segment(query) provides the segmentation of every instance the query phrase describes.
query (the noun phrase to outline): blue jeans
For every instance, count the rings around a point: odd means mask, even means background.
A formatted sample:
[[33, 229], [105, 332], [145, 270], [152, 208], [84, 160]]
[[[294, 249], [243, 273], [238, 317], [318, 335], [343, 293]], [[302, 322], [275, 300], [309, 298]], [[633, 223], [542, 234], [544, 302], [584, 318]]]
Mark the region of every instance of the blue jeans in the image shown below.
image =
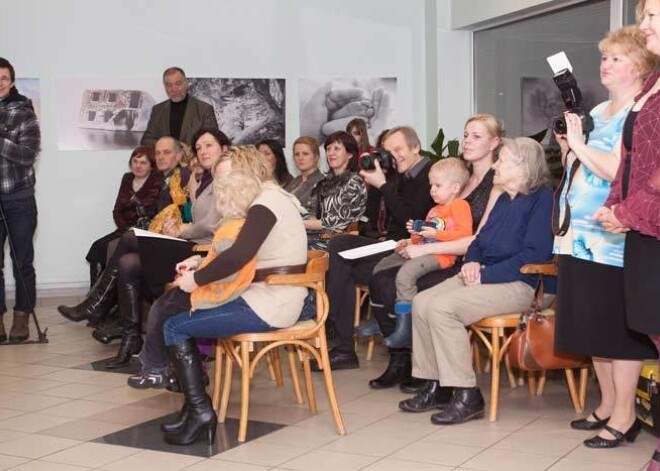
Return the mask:
[[259, 317], [241, 297], [213, 309], [196, 310], [192, 314], [187, 310], [168, 319], [164, 325], [165, 344], [169, 346], [182, 344], [189, 338], [220, 338], [247, 332], [265, 332], [279, 329], [268, 324]]
[[14, 309], [25, 312], [31, 312], [36, 302], [36, 276], [33, 264], [34, 256], [33, 238], [37, 224], [37, 210], [35, 198], [31, 196], [14, 200], [2, 201], [2, 213], [0, 213], [0, 314], [7, 312], [5, 297], [4, 268], [4, 247], [8, 234], [13, 245], [13, 250], [10, 250], [16, 289], [16, 299]]

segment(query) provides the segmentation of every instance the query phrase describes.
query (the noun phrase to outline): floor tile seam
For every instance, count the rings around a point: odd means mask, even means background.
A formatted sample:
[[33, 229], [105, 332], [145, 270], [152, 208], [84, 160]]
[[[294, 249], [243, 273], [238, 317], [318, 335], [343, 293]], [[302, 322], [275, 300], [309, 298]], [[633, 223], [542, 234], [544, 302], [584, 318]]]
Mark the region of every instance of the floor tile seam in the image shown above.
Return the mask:
[[[91, 468], [94, 469], [101, 469], [104, 467], [112, 464], [134, 455], [143, 451], [147, 451], [146, 449], [129, 447], [127, 446], [110, 444], [100, 443], [92, 441], [81, 441], [83, 442], [78, 444], [74, 446], [79, 446], [85, 443], [91, 443], [105, 445], [115, 447], [122, 447], [120, 448], [135, 450], [135, 451], [118, 459], [114, 459], [104, 464], [99, 467]], [[48, 460], [48, 457], [65, 450], [63, 449], [43, 457], [37, 459], [45, 461], [52, 463], [62, 464], [74, 466], [78, 465], [60, 461]], [[70, 449], [74, 447], [70, 447], [65, 449]]]
[[[380, 456], [371, 455], [354, 452], [346, 452], [334, 450], [329, 450], [325, 449], [323, 450], [356, 455], [370, 457], [384, 458], [389, 457], [395, 453], [419, 441], [419, 439], [415, 438], [411, 439], [404, 444], [397, 448], [392, 450], [389, 454]], [[359, 435], [368, 435], [366, 434], [356, 434]]]
[[[470, 458], [460, 463], [457, 468], [460, 468], [465, 465], [470, 461], [474, 459], [488, 451], [492, 449], [496, 451], [503, 451], [505, 452], [514, 450], [499, 449], [493, 448], [496, 444], [504, 440], [524, 427], [524, 426], [511, 433], [510, 434], [495, 442], [489, 446], [484, 448], [478, 453]], [[535, 456], [554, 458], [553, 456], [546, 455], [535, 453], [522, 452], [518, 451], [520, 453]], [[533, 420], [526, 425], [528, 425], [539, 418]]]
[[365, 455], [357, 453], [351, 452], [342, 452], [334, 450], [323, 449], [323, 447], [340, 439], [340, 438], [324, 444], [317, 448], [312, 449], [298, 456], [299, 457], [289, 459], [278, 465], [277, 466], [278, 468], [289, 463], [295, 459], [300, 458], [300, 457], [317, 451], [321, 451], [341, 455], [347, 455], [363, 457], [372, 458], [378, 458], [371, 455]]
[[[212, 457], [206, 458], [215, 461], [228, 461], [234, 463], [253, 465], [258, 466], [262, 466], [262, 465], [254, 463], [243, 461], [238, 461], [229, 457], [222, 457], [224, 452], [220, 452]], [[317, 449], [304, 451], [292, 458], [283, 461], [275, 465], [267, 465], [272, 466], [272, 470], [288, 462], [301, 457], [308, 453]], [[278, 445], [273, 443], [263, 442], [271, 445], [278, 446], [289, 447], [289, 445]], [[227, 451], [237, 449], [238, 447], [228, 449]]]
[[[392, 457], [391, 455], [382, 458], [391, 458], [396, 459], [400, 461], [407, 461], [417, 463], [429, 464], [434, 465], [450, 467], [455, 466], [455, 465], [439, 463], [437, 462], [426, 461], [418, 459], [412, 459], [408, 458], [404, 459]], [[467, 445], [454, 445], [459, 446], [466, 448], [473, 448], [480, 451], [467, 460], [457, 466], [461, 466], [468, 461], [479, 455], [483, 450], [480, 448]]]
[[[44, 416], [60, 419], [70, 419], [63, 423], [53, 426], [49, 426], [44, 429], [32, 432], [24, 432], [23, 430], [11, 429], [4, 427], [2, 422], [12, 420], [18, 418], [22, 416], [16, 416], [5, 419], [0, 422], [0, 430], [10, 431], [14, 431], [23, 432], [29, 434], [39, 433], [50, 428], [57, 427], [65, 425], [69, 422], [74, 421], [79, 419], [69, 417], [65, 416], [61, 416], [50, 414], [46, 414], [41, 411], [38, 411], [40, 418]], [[27, 413], [22, 415], [30, 414], [30, 412]]]
[[[17, 455], [13, 455], [7, 452], [3, 452], [2, 454], [24, 458], [27, 458], [33, 461], [44, 460], [46, 457], [80, 445], [85, 442], [80, 440], [66, 439], [62, 438], [62, 439], [75, 441], [78, 442], [74, 444], [45, 455], [34, 458]], [[55, 437], [46, 435], [42, 435], [37, 432], [36, 433], [26, 434], [26, 436], [31, 436], [38, 435], [45, 438], [53, 439], [53, 438], [57, 439], [62, 437]], [[13, 440], [6, 441], [2, 443], [4, 444], [9, 443]], [[19, 437], [19, 439], [25, 438], [25, 436]]]

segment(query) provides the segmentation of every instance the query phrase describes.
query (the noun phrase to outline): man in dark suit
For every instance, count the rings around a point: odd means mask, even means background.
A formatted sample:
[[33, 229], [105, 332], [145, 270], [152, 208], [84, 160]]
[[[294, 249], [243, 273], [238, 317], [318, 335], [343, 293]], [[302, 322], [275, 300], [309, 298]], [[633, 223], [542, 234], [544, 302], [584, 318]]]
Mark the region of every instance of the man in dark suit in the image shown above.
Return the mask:
[[184, 71], [178, 67], [169, 67], [163, 74], [164, 87], [169, 99], [154, 106], [145, 132], [140, 144], [154, 146], [159, 137], [170, 136], [191, 146], [193, 137], [197, 131], [203, 128], [218, 128], [213, 107], [207, 103], [188, 95], [187, 91], [188, 85]]

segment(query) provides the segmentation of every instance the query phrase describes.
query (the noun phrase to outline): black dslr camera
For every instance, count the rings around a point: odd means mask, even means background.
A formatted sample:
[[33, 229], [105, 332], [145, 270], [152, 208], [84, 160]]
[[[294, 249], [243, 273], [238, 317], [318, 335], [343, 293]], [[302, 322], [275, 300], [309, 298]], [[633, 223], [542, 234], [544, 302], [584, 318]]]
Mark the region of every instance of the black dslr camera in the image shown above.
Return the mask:
[[378, 161], [381, 168], [384, 171], [391, 169], [395, 167], [395, 160], [391, 153], [386, 150], [381, 148], [378, 148], [370, 153], [362, 156], [359, 162], [359, 165], [362, 170], [370, 171], [375, 169], [375, 161]]
[[[583, 108], [583, 104], [582, 95], [575, 78], [570, 70], [566, 69], [554, 75], [553, 80], [561, 92], [561, 96], [567, 111], [576, 114], [581, 119], [582, 129], [584, 134], [590, 133], [594, 128], [593, 120], [588, 111]], [[556, 134], [566, 134], [567, 130], [567, 126], [565, 116], [561, 115], [553, 118], [553, 129]]]

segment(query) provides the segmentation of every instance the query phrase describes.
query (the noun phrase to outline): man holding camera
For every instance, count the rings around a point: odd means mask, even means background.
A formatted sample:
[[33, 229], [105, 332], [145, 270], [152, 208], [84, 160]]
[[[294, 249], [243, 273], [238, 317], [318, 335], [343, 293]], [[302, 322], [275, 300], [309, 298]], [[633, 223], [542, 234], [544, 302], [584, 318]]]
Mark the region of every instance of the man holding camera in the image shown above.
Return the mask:
[[18, 93], [15, 87], [15, 72], [11, 63], [4, 58], [0, 58], [0, 343], [8, 339], [1, 316], [6, 312], [3, 272], [5, 239], [9, 238], [16, 286], [16, 299], [13, 315], [13, 322], [9, 336], [9, 341], [25, 341], [29, 336], [28, 325], [29, 313], [33, 310], [36, 298], [36, 280], [33, 262], [34, 255], [33, 238], [37, 223], [37, 211], [34, 193], [35, 176], [34, 165], [40, 146], [40, 129], [31, 101]]
[[[406, 227], [406, 222], [411, 219], [424, 219], [432, 205], [428, 175], [431, 164], [428, 158], [420, 156], [421, 144], [415, 131], [409, 127], [396, 127], [389, 131], [383, 140], [383, 146], [392, 156], [398, 179], [387, 179], [378, 158], [373, 159], [374, 170], [362, 170], [360, 174], [368, 185], [379, 192], [382, 196], [389, 219], [387, 226], [387, 239], [396, 240], [410, 237]], [[355, 284], [368, 284], [376, 263], [392, 251], [385, 252], [355, 260], [347, 260], [340, 256], [339, 252], [376, 243], [377, 240], [354, 235], [340, 235], [331, 239], [328, 246], [330, 264], [326, 282], [326, 288], [330, 302], [329, 318], [335, 328], [338, 344], [330, 353], [331, 369], [351, 369], [360, 367], [354, 350], [353, 333], [353, 320], [355, 300]]]

